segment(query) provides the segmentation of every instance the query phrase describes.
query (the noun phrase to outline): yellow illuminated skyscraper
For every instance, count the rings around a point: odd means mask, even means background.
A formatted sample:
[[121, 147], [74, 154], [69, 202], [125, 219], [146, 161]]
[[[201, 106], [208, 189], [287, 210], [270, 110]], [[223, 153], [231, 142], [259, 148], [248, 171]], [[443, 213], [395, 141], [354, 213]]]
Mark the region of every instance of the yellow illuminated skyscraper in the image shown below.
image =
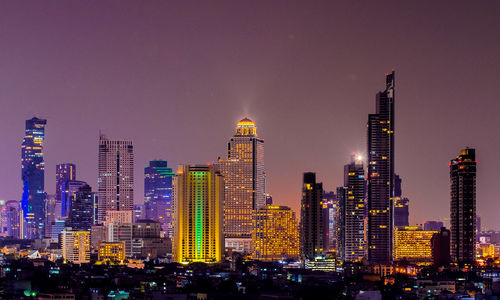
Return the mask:
[[253, 211], [265, 206], [266, 199], [265, 194], [264, 146], [264, 141], [257, 136], [257, 128], [254, 122], [246, 118], [237, 123], [236, 133], [231, 139], [228, 145], [228, 159], [219, 159], [216, 164], [219, 170], [224, 177], [225, 183], [224, 221], [225, 243], [226, 247], [230, 247], [239, 252], [247, 252], [251, 251], [252, 229], [252, 217]]
[[90, 231], [72, 231], [72, 229], [68, 227], [63, 230], [61, 234], [62, 239], [62, 243], [63, 257], [67, 261], [80, 264], [81, 263], [90, 263]]
[[268, 261], [276, 261], [285, 258], [289, 258], [298, 259], [299, 255], [299, 237], [298, 224], [295, 213], [289, 207], [268, 205], [268, 206], [255, 211], [253, 219], [254, 225], [254, 231], [252, 235], [253, 251], [253, 258]]
[[181, 165], [174, 180], [174, 197], [175, 201], [174, 210], [174, 234], [173, 253], [175, 261], [181, 263], [197, 262], [214, 263], [221, 261], [224, 250], [223, 219], [224, 184], [222, 176], [217, 172], [213, 166], [207, 165]]
[[431, 237], [438, 231], [426, 231], [422, 230], [418, 227], [411, 227], [408, 226], [404, 227], [395, 228], [394, 255], [394, 260], [400, 260], [405, 259], [411, 262], [417, 263], [428, 264], [432, 263], [432, 258]]

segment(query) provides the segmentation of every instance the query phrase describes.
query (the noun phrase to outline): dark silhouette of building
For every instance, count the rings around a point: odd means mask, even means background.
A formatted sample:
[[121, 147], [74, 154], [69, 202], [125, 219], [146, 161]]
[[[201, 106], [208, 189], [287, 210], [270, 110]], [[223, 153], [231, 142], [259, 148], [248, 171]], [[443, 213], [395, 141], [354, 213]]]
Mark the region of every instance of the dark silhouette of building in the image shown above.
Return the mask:
[[334, 251], [337, 247], [336, 231], [337, 223], [336, 225], [337, 215], [337, 202], [335, 193], [332, 191], [328, 192], [323, 192], [323, 228], [324, 232], [323, 237], [324, 247], [325, 251]]
[[22, 145], [21, 154], [23, 191], [21, 204], [24, 218], [24, 232], [23, 237], [28, 239], [43, 238], [45, 231], [45, 201], [46, 195], [44, 189], [44, 170], [43, 143], [45, 136], [45, 132], [46, 120], [35, 117], [26, 121], [25, 136]]
[[451, 209], [450, 213], [451, 225], [451, 256], [452, 260], [462, 266], [474, 264], [475, 260], [476, 209], [476, 168], [477, 162], [475, 159], [475, 149], [468, 148], [461, 150], [460, 155], [450, 161], [450, 183]]
[[390, 74], [386, 74], [386, 87], [385, 91], [379, 92], [376, 98], [376, 114], [370, 114], [368, 118], [368, 179], [368, 198], [367, 202], [368, 208], [368, 232], [367, 236], [368, 240], [368, 260], [372, 263], [387, 264], [392, 262], [393, 242], [394, 171], [394, 106], [395, 74], [394, 71]]
[[313, 259], [322, 254], [324, 249], [323, 236], [323, 221], [322, 200], [323, 192], [322, 183], [316, 183], [316, 173], [304, 173], [303, 178], [303, 183], [301, 207], [300, 232], [300, 238], [301, 256], [306, 259]]
[[67, 227], [72, 227], [73, 231], [90, 231], [92, 226], [94, 223], [94, 202], [93, 195], [91, 187], [87, 184], [86, 184], [78, 188], [78, 189], [71, 199], [71, 204], [69, 212], [68, 223]]
[[448, 266], [451, 261], [450, 252], [450, 231], [444, 227], [442, 227], [439, 232], [434, 234], [431, 240], [432, 254], [433, 265], [436, 267]]
[[444, 226], [443, 222], [437, 221], [426, 221], [423, 226], [425, 231], [438, 231]]
[[394, 177], [394, 226], [398, 227], [399, 226], [409, 226], [409, 199], [402, 196], [402, 180], [399, 175], [395, 174]]

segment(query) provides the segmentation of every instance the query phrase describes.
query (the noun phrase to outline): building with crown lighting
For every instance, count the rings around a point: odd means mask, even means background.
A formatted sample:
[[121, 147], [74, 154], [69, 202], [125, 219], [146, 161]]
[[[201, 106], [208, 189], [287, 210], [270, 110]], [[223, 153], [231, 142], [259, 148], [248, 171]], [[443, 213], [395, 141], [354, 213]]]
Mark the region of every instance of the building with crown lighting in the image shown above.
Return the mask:
[[221, 175], [214, 166], [206, 165], [180, 165], [176, 176], [174, 180], [174, 192], [175, 202], [174, 221], [176, 225], [174, 229], [173, 255], [176, 262], [183, 263], [197, 262], [214, 263], [221, 261], [224, 253], [223, 215], [224, 193], [224, 182]]
[[338, 189], [339, 209], [339, 228], [338, 232], [340, 233], [338, 241], [338, 256], [342, 262], [357, 262], [362, 260], [365, 255], [365, 233], [364, 228], [365, 206], [365, 188], [366, 184], [362, 159], [357, 159], [352, 155], [350, 163], [344, 166], [344, 187]]
[[98, 221], [101, 222], [105, 221], [107, 211], [114, 210], [119, 211], [128, 210], [132, 211], [134, 202], [133, 192], [134, 190], [134, 159], [133, 146], [131, 141], [117, 140], [109, 140], [101, 135], [99, 141], [98, 166]]
[[394, 250], [394, 260], [397, 261], [405, 259], [410, 262], [420, 264], [432, 264], [432, 253], [431, 240], [433, 236], [438, 231], [425, 231], [418, 227], [411, 227], [407, 226], [405, 227], [400, 227], [395, 229]]
[[172, 208], [173, 200], [172, 194], [173, 184], [173, 179], [175, 175], [168, 166], [166, 160], [153, 160], [149, 162], [149, 166], [144, 169], [145, 178], [144, 179], [144, 204], [145, 218], [148, 219], [157, 221], [162, 224], [162, 230], [166, 236], [171, 237], [173, 232], [173, 225], [172, 221], [173, 207]]
[[300, 254], [301, 258], [311, 260], [324, 254], [324, 248], [323, 237], [324, 231], [323, 227], [324, 223], [323, 218], [323, 208], [322, 204], [323, 190], [322, 183], [316, 182], [316, 174], [314, 173], [308, 172], [303, 174], [303, 181], [301, 207], [300, 230]]
[[67, 227], [61, 232], [62, 250], [63, 258], [68, 261], [79, 264], [84, 263], [90, 263], [90, 231], [74, 231], [71, 227]]
[[41, 238], [45, 235], [45, 199], [46, 197], [44, 189], [44, 169], [43, 142], [45, 138], [45, 128], [47, 121], [43, 119], [39, 119], [35, 117], [26, 121], [25, 137], [22, 144], [21, 155], [22, 171], [21, 171], [23, 187], [23, 191], [21, 203], [23, 214], [23, 218], [25, 223], [23, 227], [24, 229], [23, 237], [28, 239]]
[[367, 222], [368, 262], [376, 264], [388, 264], [392, 263], [393, 245], [393, 237], [394, 175], [394, 130], [395, 72], [391, 73], [386, 75], [386, 87], [384, 91], [377, 93], [376, 100], [376, 114], [369, 114], [367, 126], [368, 136], [368, 153], [367, 180], [368, 182], [367, 193]]
[[252, 236], [252, 246], [253, 244], [252, 258], [265, 261], [278, 261], [284, 259], [299, 259], [299, 237], [298, 224], [295, 213], [289, 207], [268, 205], [268, 206], [255, 211], [253, 219], [254, 225], [254, 230]]
[[237, 123], [235, 135], [231, 139], [228, 145], [228, 155], [227, 159], [219, 159], [216, 164], [217, 168], [224, 177], [225, 187], [224, 220], [225, 246], [229, 247], [238, 252], [250, 252], [252, 248], [251, 246], [252, 236], [252, 221], [253, 211], [266, 206], [265, 181], [264, 156], [264, 141], [257, 134], [257, 128], [254, 122], [246, 117]]
[[451, 257], [452, 261], [462, 266], [472, 265], [475, 263], [476, 223], [476, 170], [477, 162], [475, 159], [475, 149], [467, 148], [460, 151], [460, 154], [450, 162], [450, 191], [451, 203], [450, 207]]

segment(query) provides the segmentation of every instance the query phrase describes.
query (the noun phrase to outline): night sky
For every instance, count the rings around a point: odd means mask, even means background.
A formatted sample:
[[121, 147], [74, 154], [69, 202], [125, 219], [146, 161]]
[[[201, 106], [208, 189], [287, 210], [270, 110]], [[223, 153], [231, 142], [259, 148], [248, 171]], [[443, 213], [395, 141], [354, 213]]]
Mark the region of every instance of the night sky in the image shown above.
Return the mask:
[[366, 152], [366, 115], [375, 112], [375, 93], [384, 88], [385, 73], [396, 69], [396, 169], [403, 179], [403, 194], [410, 199], [410, 224], [449, 217], [449, 161], [465, 146], [476, 147], [478, 159], [477, 194], [478, 212], [485, 227], [499, 229], [500, 171], [500, 1], [290, 1], [0, 1], [0, 158], [0, 199], [20, 199], [22, 194], [20, 152], [25, 120], [34, 116], [47, 119], [45, 149], [46, 191], [55, 192], [55, 165], [64, 162], [77, 163], [77, 179], [86, 181], [97, 189], [97, 158], [99, 129], [109, 137], [133, 140], [135, 149], [135, 203], [143, 202], [143, 169], [149, 159], [166, 158], [175, 171], [180, 163], [209, 163], [226, 154], [227, 144], [239, 119], [247, 116], [257, 123], [259, 135], [264, 138], [268, 190], [277, 204], [288, 205], [298, 212], [301, 194], [302, 171], [314, 171], [329, 191], [343, 183], [343, 165], [349, 162], [350, 151]]

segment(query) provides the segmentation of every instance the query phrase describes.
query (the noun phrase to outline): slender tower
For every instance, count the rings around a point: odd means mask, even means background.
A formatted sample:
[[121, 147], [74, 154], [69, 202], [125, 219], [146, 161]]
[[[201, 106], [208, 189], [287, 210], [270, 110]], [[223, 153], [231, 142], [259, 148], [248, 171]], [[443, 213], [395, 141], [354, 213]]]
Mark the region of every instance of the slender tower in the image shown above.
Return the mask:
[[475, 159], [475, 149], [467, 148], [460, 151], [460, 155], [450, 161], [450, 187], [451, 205], [450, 209], [451, 229], [451, 257], [454, 263], [458, 263], [460, 267], [472, 266], [475, 262], [475, 241], [476, 219], [476, 170], [477, 162]]
[[45, 136], [45, 132], [46, 120], [35, 117], [26, 121], [25, 136], [22, 145], [21, 154], [23, 191], [22, 198], [22, 205], [23, 217], [25, 221], [23, 237], [29, 239], [41, 238], [44, 236], [45, 216], [45, 200], [46, 196], [44, 190], [44, 170], [43, 143]]
[[257, 136], [257, 128], [254, 122], [246, 117], [237, 123], [236, 133], [231, 139], [228, 145], [228, 159], [219, 159], [216, 165], [218, 169], [224, 177], [225, 183], [224, 224], [225, 239], [226, 247], [230, 247], [239, 252], [249, 252], [253, 249], [251, 245], [252, 239], [252, 217], [254, 211], [266, 206], [265, 183], [264, 154], [264, 141]]
[[368, 259], [371, 263], [378, 264], [392, 264], [393, 240], [394, 175], [394, 104], [395, 74], [393, 70], [391, 74], [386, 74], [386, 89], [376, 95], [376, 114], [369, 114], [367, 127], [368, 131], [368, 202], [368, 231], [367, 235], [368, 241]]
[[323, 254], [324, 249], [323, 236], [323, 219], [322, 202], [323, 190], [322, 183], [316, 183], [316, 174], [308, 172], [303, 174], [303, 182], [301, 208], [300, 229], [300, 245], [301, 249], [300, 253], [302, 258], [312, 260], [316, 257]]
[[98, 170], [98, 198], [99, 202], [98, 209], [98, 221], [101, 222], [105, 221], [107, 211], [132, 211], [133, 207], [134, 161], [133, 146], [131, 141], [117, 140], [108, 140], [101, 134], [99, 141]]

